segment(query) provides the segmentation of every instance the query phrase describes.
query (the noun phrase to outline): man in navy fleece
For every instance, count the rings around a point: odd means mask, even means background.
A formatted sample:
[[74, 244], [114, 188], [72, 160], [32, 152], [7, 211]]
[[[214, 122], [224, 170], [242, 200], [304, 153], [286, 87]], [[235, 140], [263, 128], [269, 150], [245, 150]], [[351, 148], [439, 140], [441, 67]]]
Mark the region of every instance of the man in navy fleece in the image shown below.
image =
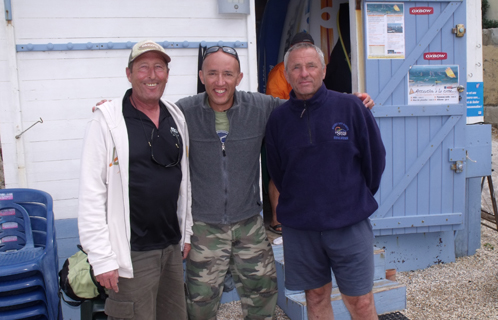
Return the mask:
[[377, 319], [372, 290], [374, 269], [373, 256], [373, 233], [368, 217], [379, 207], [373, 196], [378, 190], [385, 163], [385, 150], [377, 124], [369, 109], [365, 108], [357, 97], [328, 90], [323, 83], [326, 68], [322, 51], [312, 44], [302, 43], [290, 48], [284, 58], [286, 78], [293, 88], [289, 101], [274, 110], [266, 126], [266, 141], [269, 173], [280, 193], [277, 216], [283, 227], [285, 268], [285, 283], [287, 288], [293, 290], [305, 290], [309, 319], [333, 319], [330, 297], [332, 287], [330, 268], [334, 272], [343, 300], [353, 319]]

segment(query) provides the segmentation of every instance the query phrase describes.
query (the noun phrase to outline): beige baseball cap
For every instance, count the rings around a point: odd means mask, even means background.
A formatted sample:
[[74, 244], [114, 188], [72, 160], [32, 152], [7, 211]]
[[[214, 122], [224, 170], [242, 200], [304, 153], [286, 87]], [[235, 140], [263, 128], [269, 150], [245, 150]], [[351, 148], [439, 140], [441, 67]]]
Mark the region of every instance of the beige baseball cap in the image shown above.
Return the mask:
[[167, 64], [168, 63], [172, 60], [171, 59], [166, 53], [163, 47], [159, 44], [151, 40], [144, 40], [139, 42], [134, 45], [130, 54], [128, 64], [132, 62], [138, 57], [143, 54], [150, 51], [154, 51], [158, 52], [162, 54]]

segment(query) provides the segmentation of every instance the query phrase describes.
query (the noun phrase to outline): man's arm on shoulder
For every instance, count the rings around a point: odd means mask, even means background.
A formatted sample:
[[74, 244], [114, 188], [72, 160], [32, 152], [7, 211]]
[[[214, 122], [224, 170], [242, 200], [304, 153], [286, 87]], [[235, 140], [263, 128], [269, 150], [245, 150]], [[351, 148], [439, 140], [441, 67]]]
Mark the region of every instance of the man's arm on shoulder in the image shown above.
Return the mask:
[[101, 101], [96, 103], [96, 106], [93, 107], [92, 108], [92, 112], [95, 112], [96, 108], [97, 105], [98, 107], [99, 106], [108, 101], [110, 102], [113, 100], [109, 100], [103, 99], [105, 100], [101, 100]]
[[357, 93], [352, 93], [359, 98], [368, 109], [372, 109], [373, 108], [375, 104], [374, 101], [368, 93], [359, 93], [355, 92]]
[[201, 93], [197, 94], [184, 97], [175, 102], [175, 103], [184, 114], [191, 112], [192, 108], [196, 113], [197, 107], [204, 105], [204, 98], [206, 97], [205, 93]]
[[264, 106], [272, 111], [277, 107], [288, 101], [283, 99], [269, 95], [257, 92], [254, 92], [253, 94], [261, 96], [264, 102]]

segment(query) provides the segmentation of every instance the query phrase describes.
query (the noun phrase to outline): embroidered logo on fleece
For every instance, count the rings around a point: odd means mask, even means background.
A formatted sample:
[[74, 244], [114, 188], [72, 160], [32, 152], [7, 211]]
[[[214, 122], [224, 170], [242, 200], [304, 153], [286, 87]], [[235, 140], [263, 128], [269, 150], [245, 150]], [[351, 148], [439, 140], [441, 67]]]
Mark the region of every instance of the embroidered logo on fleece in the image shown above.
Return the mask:
[[337, 123], [335, 123], [332, 127], [332, 128], [334, 131], [334, 139], [337, 140], [347, 140], [349, 139], [348, 134], [349, 129], [347, 125], [341, 122]]

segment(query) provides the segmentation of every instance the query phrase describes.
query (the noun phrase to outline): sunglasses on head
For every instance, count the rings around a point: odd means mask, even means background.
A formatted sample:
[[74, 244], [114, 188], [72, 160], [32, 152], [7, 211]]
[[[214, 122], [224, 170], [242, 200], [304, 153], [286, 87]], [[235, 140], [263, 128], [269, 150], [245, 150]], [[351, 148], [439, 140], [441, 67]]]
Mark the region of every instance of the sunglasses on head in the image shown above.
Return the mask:
[[239, 64], [240, 66], [240, 61], [237, 53], [235, 49], [231, 47], [225, 46], [213, 46], [208, 48], [207, 48], [203, 56], [203, 60], [210, 54], [217, 52], [221, 49], [222, 49], [222, 51], [235, 57]]

